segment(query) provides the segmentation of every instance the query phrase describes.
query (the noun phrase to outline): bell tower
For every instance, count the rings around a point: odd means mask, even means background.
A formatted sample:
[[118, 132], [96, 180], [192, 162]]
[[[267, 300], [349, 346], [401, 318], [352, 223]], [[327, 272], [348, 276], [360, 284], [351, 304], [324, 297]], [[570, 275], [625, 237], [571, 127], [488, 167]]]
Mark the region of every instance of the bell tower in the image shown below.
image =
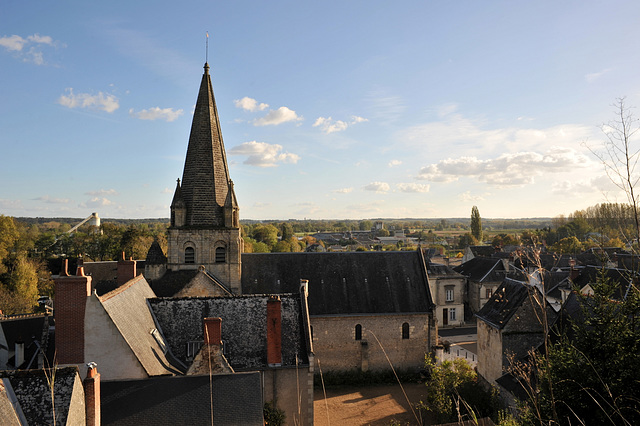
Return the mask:
[[205, 62], [204, 69], [192, 123], [182, 180], [178, 179], [171, 206], [171, 222], [168, 232], [168, 269], [174, 271], [203, 267], [235, 294], [241, 294], [241, 253], [243, 249], [243, 241], [240, 234], [239, 217], [239, 209], [232, 182], [230, 178], [217, 109], [209, 72], [209, 65]]

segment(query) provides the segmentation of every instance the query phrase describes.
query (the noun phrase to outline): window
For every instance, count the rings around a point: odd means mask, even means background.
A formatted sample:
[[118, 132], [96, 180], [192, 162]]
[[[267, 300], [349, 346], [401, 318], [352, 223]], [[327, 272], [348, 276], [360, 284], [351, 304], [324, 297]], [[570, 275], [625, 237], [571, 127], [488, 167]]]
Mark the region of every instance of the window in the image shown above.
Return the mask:
[[449, 320], [451, 321], [455, 321], [456, 319], [456, 309], [454, 308], [450, 308], [449, 311]]
[[410, 325], [406, 322], [402, 324], [402, 339], [409, 339], [410, 331], [409, 326]]
[[355, 340], [362, 340], [362, 326], [359, 324], [358, 323], [355, 327]]
[[489, 299], [492, 295], [492, 290], [491, 288], [487, 288], [486, 291], [486, 298]]
[[217, 247], [215, 250], [215, 263], [225, 263], [226, 261], [226, 251], [224, 247]]
[[195, 263], [195, 249], [192, 247], [186, 247], [184, 253], [185, 259], [185, 263], [187, 264], [191, 264]]
[[454, 289], [452, 288], [448, 288], [446, 289], [445, 290], [445, 294], [446, 300], [447, 302], [451, 302], [454, 301]]

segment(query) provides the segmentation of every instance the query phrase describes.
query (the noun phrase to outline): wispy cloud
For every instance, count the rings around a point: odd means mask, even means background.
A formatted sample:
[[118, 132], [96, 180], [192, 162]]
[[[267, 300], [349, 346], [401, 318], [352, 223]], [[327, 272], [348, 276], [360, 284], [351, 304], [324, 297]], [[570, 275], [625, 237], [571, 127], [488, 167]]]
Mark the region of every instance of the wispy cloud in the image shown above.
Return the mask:
[[466, 191], [458, 196], [458, 199], [463, 202], [472, 202], [483, 201], [484, 197], [480, 195], [476, 194], [471, 194], [471, 192], [470, 191]]
[[427, 193], [430, 189], [430, 185], [426, 184], [410, 183], [399, 183], [395, 185], [399, 191], [409, 193]]
[[281, 163], [297, 163], [300, 158], [297, 154], [282, 152], [283, 146], [276, 144], [268, 144], [263, 142], [251, 141], [234, 147], [227, 151], [229, 155], [247, 156], [247, 159], [242, 163], [249, 165], [261, 167], [274, 167]]
[[598, 79], [612, 70], [611, 68], [608, 68], [597, 72], [591, 73], [586, 74], [584, 78], [588, 83], [592, 83]]
[[42, 201], [49, 204], [68, 204], [71, 200], [67, 198], [59, 198], [51, 197], [48, 195], [43, 195], [45, 196], [38, 197], [33, 200], [40, 201]]
[[260, 103], [256, 100], [252, 98], [246, 97], [242, 97], [244, 98], [238, 100], [234, 100], [234, 105], [238, 108], [248, 111], [253, 112], [258, 111], [262, 111], [268, 108], [270, 106], [265, 103]]
[[140, 110], [141, 111], [135, 112], [133, 108], [129, 110], [129, 115], [136, 118], [143, 120], [163, 120], [168, 122], [172, 122], [182, 115], [183, 115], [183, 109], [174, 110], [171, 108], [166, 108], [152, 107], [152, 108]]
[[16, 57], [26, 62], [31, 62], [37, 65], [44, 65], [45, 63], [42, 48], [46, 46], [53, 47], [58, 47], [61, 43], [55, 41], [49, 36], [42, 36], [38, 34], [34, 34], [24, 38], [18, 35], [4, 36], [0, 38], [0, 46], [4, 47], [7, 51], [11, 53]]
[[253, 120], [254, 126], [258, 126], [277, 125], [289, 122], [301, 121], [303, 118], [297, 115], [295, 111], [283, 106], [276, 110], [272, 110], [263, 117]]
[[332, 133], [346, 130], [350, 126], [359, 123], [368, 121], [369, 120], [362, 117], [356, 116], [352, 116], [351, 121], [334, 120], [330, 117], [318, 117], [312, 126], [315, 127], [319, 127], [324, 133], [328, 134]]
[[57, 102], [61, 105], [70, 108], [86, 108], [105, 111], [106, 112], [111, 113], [119, 108], [119, 100], [112, 94], [106, 94], [102, 92], [98, 92], [95, 96], [88, 93], [81, 93], [75, 94], [72, 88], [66, 89], [67, 95], [61, 95]]
[[388, 167], [393, 167], [398, 166], [402, 164], [402, 161], [395, 159], [393, 160], [392, 160], [388, 163]]
[[89, 208], [101, 207], [113, 205], [114, 203], [108, 199], [103, 197], [94, 197], [84, 203], [80, 204], [80, 207]]
[[381, 193], [385, 193], [389, 191], [390, 187], [388, 183], [384, 182], [379, 182], [375, 181], [377, 182], [372, 182], [365, 186], [363, 190], [370, 191]]
[[534, 177], [544, 174], [564, 172], [572, 168], [588, 167], [590, 163], [589, 158], [575, 150], [568, 148], [555, 147], [544, 153], [540, 153], [531, 151], [505, 154], [493, 159], [481, 160], [475, 157], [469, 157], [449, 158], [422, 168], [416, 178], [437, 182], [450, 182], [455, 181], [462, 177], [470, 177], [489, 184], [500, 186], [516, 186], [534, 183]]
[[352, 192], [353, 191], [353, 187], [349, 187], [347, 188], [343, 188], [335, 190], [332, 192], [343, 194], [347, 194]]
[[86, 192], [85, 195], [96, 196], [109, 196], [118, 195], [117, 191], [113, 189], [109, 189], [105, 190], [106, 189], [99, 189], [101, 190], [90, 191]]

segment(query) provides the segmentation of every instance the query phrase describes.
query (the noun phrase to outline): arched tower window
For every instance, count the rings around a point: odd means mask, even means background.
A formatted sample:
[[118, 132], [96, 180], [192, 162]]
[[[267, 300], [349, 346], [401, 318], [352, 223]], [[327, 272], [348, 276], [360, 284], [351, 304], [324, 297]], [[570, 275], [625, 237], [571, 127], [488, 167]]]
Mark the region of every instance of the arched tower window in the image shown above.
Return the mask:
[[191, 264], [195, 263], [195, 249], [192, 247], [186, 247], [184, 253], [184, 257], [186, 265], [187, 264]]
[[223, 247], [217, 247], [215, 250], [215, 263], [225, 263], [226, 261], [226, 249]]
[[355, 327], [355, 340], [362, 340], [362, 326], [359, 324], [358, 323]]
[[409, 324], [406, 322], [402, 324], [402, 339], [409, 339], [410, 333]]

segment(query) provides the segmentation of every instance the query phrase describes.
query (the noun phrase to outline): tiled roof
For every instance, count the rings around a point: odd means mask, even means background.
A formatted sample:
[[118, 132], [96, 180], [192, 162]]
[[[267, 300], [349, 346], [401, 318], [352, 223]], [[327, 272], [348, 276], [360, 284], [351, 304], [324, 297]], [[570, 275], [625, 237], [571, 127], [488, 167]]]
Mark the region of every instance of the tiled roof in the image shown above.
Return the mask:
[[77, 367], [61, 367], [54, 370], [48, 369], [32, 370], [0, 371], [0, 378], [8, 378], [24, 416], [30, 425], [51, 424], [53, 417], [53, 406], [51, 396], [51, 388], [48, 381], [53, 379], [53, 389], [55, 396], [55, 412], [56, 424], [67, 424], [74, 391], [76, 389], [82, 389]]
[[[235, 371], [261, 368], [267, 365], [266, 333], [267, 319], [267, 295], [248, 295], [250, 296], [221, 297], [156, 298], [148, 301], [174, 356], [184, 363], [188, 363], [186, 351], [188, 342], [200, 342], [204, 341], [203, 330], [203, 319], [207, 317], [220, 317], [222, 321], [222, 336], [225, 356]], [[281, 327], [282, 343], [282, 366], [295, 366], [299, 364], [308, 364], [307, 342], [304, 331], [305, 326], [300, 296], [299, 294], [281, 294], [282, 323]]]
[[190, 376], [164, 377], [136, 380], [101, 382], [102, 424], [106, 426], [183, 425], [213, 424], [217, 426], [238, 425], [263, 426], [263, 406], [260, 373], [256, 372], [214, 375], [210, 376]]
[[429, 289], [423, 255], [417, 251], [392, 252], [302, 253], [286, 253], [242, 254], [242, 286], [244, 294], [291, 293], [298, 291], [301, 279], [309, 280], [309, 305], [310, 315], [378, 314], [431, 312], [433, 304]]
[[476, 315], [478, 319], [482, 320], [496, 328], [502, 329], [527, 297], [531, 288], [522, 282], [510, 279], [505, 279], [491, 297]]
[[482, 282], [502, 281], [505, 277], [506, 273], [501, 259], [481, 257], [476, 257], [452, 269], [468, 277], [471, 281]]
[[146, 264], [151, 265], [159, 265], [167, 263], [167, 258], [162, 250], [159, 243], [155, 240], [150, 247], [147, 254], [146, 260]]
[[101, 304], [149, 376], [175, 374], [177, 370], [172, 368], [163, 348], [152, 332], [156, 327], [147, 304], [147, 299], [155, 297], [153, 292], [142, 275], [140, 275], [122, 286], [111, 292], [99, 297]]
[[157, 297], [170, 297], [174, 295], [184, 288], [189, 282], [195, 278], [199, 271], [194, 269], [195, 270], [184, 270], [174, 271], [168, 270], [162, 277], [151, 282], [151, 286], [154, 292]]

